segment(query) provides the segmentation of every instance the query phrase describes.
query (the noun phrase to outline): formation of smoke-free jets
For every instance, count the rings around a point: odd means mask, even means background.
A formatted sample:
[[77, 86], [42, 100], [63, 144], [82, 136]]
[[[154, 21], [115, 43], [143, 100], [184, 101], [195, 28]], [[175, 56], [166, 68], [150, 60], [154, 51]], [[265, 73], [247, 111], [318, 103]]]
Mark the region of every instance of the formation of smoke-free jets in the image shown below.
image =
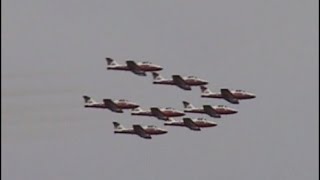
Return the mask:
[[[113, 112], [118, 113], [123, 113], [123, 110], [131, 110], [131, 116], [147, 116], [156, 118], [164, 121], [164, 126], [170, 126], [185, 127], [195, 131], [200, 131], [202, 128], [218, 126], [216, 122], [208, 120], [204, 118], [194, 118], [184, 117], [180, 120], [173, 119], [176, 117], [180, 117], [184, 116], [188, 113], [206, 114], [207, 115], [214, 118], [221, 118], [222, 115], [234, 114], [238, 112], [236, 109], [223, 105], [210, 105], [206, 104], [201, 106], [196, 107], [188, 101], [182, 101], [182, 104], [185, 110], [181, 111], [171, 107], [165, 107], [161, 108], [157, 107], [150, 107], [146, 109], [141, 108], [139, 104], [125, 99], [104, 99], [100, 102], [95, 101], [92, 97], [85, 95], [83, 97], [85, 103], [84, 108], [95, 108], [108, 109]], [[124, 64], [120, 64], [111, 58], [107, 57], [106, 59], [107, 65], [107, 70], [129, 71], [139, 76], [146, 76], [148, 71], [152, 74], [153, 80], [153, 84], [162, 85], [173, 85], [184, 90], [190, 91], [192, 86], [196, 86], [200, 87], [202, 98], [216, 98], [223, 99], [233, 104], [239, 104], [239, 100], [252, 99], [256, 97], [255, 94], [242, 90], [230, 90], [226, 88], [220, 89], [220, 92], [213, 92], [206, 86], [210, 83], [203, 79], [201, 79], [195, 76], [187, 76], [183, 77], [179, 75], [172, 75], [170, 80], [161, 76], [158, 72], [164, 69], [160, 66], [147, 61], [141, 62], [136, 62], [132, 60], [127, 60]], [[113, 122], [114, 129], [114, 133], [134, 134], [146, 139], [152, 139], [151, 135], [159, 135], [168, 133], [166, 129], [151, 125], [144, 126], [137, 124], [133, 124], [131, 128], [126, 128], [119, 123], [119, 122]]]

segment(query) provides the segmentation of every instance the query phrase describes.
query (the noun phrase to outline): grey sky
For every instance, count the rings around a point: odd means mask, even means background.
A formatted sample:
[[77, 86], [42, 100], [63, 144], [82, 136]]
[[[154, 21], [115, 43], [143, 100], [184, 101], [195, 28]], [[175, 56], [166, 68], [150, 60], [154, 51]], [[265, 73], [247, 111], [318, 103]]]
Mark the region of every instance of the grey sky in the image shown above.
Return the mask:
[[[295, 0], [252, 0], [178, 1], [174, 0], [148, 1], [139, 0], [130, 1], [36, 0], [3, 0], [2, 5], [2, 131], [2, 176], [4, 180], [66, 179], [70, 180], [105, 179], [135, 179], [150, 180], [177, 179], [262, 180], [277, 179], [286, 180], [319, 179], [318, 101], [318, 38], [318, 0], [299, 1]], [[150, 141], [133, 136], [114, 135], [111, 121], [116, 120], [125, 126], [130, 126], [134, 123], [164, 125], [154, 118], [132, 117], [128, 111], [119, 115], [106, 110], [84, 109], [82, 97], [85, 93], [98, 100], [106, 97], [115, 98], [125, 98], [138, 102], [144, 108], [151, 106], [171, 106], [182, 110], [182, 100], [187, 100], [198, 106], [205, 104], [224, 104], [238, 109], [240, 113], [213, 120], [219, 123], [217, 127], [196, 132], [183, 128], [168, 127], [169, 134], [155, 137]], [[231, 105], [221, 100], [201, 99], [199, 87], [190, 92], [174, 87], [152, 85], [151, 76], [141, 77], [125, 72], [106, 71], [104, 58], [108, 56], [123, 63], [126, 59], [147, 60], [163, 66], [162, 76], [168, 77], [174, 74], [195, 75], [208, 80], [210, 88], [216, 90], [221, 87], [238, 88], [257, 93], [257, 99], [242, 102], [238, 105]]]

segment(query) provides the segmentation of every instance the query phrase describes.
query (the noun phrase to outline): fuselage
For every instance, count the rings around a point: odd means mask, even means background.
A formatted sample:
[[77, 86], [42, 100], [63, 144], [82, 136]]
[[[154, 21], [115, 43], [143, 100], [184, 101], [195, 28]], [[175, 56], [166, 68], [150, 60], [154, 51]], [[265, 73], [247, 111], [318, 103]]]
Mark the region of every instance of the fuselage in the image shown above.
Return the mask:
[[[123, 109], [133, 109], [139, 107], [139, 105], [133, 102], [132, 102], [125, 100], [114, 100], [113, 102], [115, 103], [118, 108]], [[89, 108], [103, 108], [101, 109], [109, 108], [103, 103], [93, 103], [89, 104], [85, 104], [84, 107]]]
[[156, 80], [158, 81], [153, 81], [153, 84], [157, 84], [170, 85], [174, 85], [176, 84], [172, 81], [174, 80]]
[[[197, 78], [195, 78], [183, 77], [183, 79], [186, 83], [187, 84], [190, 86], [199, 86], [208, 84], [208, 82], [204, 80]], [[165, 79], [161, 80], [154, 80], [153, 83], [154, 84], [172, 85], [176, 85], [176, 84], [172, 79]]]
[[[167, 130], [161, 128], [148, 126], [144, 126], [143, 128], [145, 132], [151, 135], [155, 135], [164, 134], [168, 132]], [[126, 129], [118, 129], [114, 130], [114, 133], [131, 134], [137, 134], [134, 130], [133, 128], [130, 128]]]
[[186, 83], [191, 86], [196, 86], [207, 85], [208, 83], [207, 81], [197, 78], [193, 78], [185, 77], [183, 78]]
[[154, 115], [150, 112], [152, 111], [133, 111], [132, 110], [131, 115], [146, 116], [152, 116]]
[[236, 90], [235, 90], [231, 91], [231, 92], [235, 98], [240, 99], [251, 99], [256, 97], [253, 93], [242, 91]]
[[[231, 92], [233, 96], [237, 99], [242, 100], [247, 99], [251, 99], [255, 98], [255, 95], [252, 93], [247, 92], [238, 90], [232, 90]], [[217, 93], [202, 94], [201, 97], [214, 98], [223, 98], [222, 94], [217, 92]]]
[[[184, 116], [185, 114], [184, 112], [173, 109], [167, 108], [161, 108], [160, 111], [165, 115], [163, 116], [172, 117], [177, 117]], [[149, 116], [154, 116], [154, 115], [151, 111], [147, 110], [142, 110], [144, 111], [139, 111], [135, 112], [134, 110], [131, 114], [132, 115]]]
[[165, 116], [170, 117], [178, 117], [183, 116], [186, 114], [181, 111], [176, 110], [172, 109], [161, 109], [161, 111]]
[[143, 62], [141, 63], [142, 62], [138, 63], [138, 66], [144, 71], [152, 71], [150, 72], [155, 71], [161, 71], [163, 68], [161, 66], [152, 64], [144, 64]]
[[112, 66], [108, 66], [107, 69], [110, 70], [121, 70], [127, 71], [131, 70], [127, 67], [129, 66], [123, 65], [116, 65]]
[[[211, 121], [205, 120], [203, 120], [193, 119], [193, 122], [199, 127], [212, 127], [217, 126], [217, 123]], [[164, 125], [169, 126], [186, 126], [184, 122], [181, 120], [178, 121], [176, 120], [172, 121], [166, 121], [164, 124]]]
[[[163, 69], [161, 66], [153, 64], [147, 64], [142, 62], [138, 62], [137, 64], [141, 70], [146, 72], [159, 71]], [[112, 70], [118, 70], [131, 71], [131, 69], [126, 65], [115, 65], [111, 66], [108, 66], [107, 69]]]
[[117, 106], [121, 109], [133, 109], [139, 107], [139, 105], [133, 102], [132, 102], [125, 100], [116, 100], [114, 101]]
[[144, 130], [149, 134], [154, 135], [164, 134], [168, 132], [167, 130], [160, 128], [154, 127], [150, 127], [146, 126], [145, 128], [144, 126]]
[[[219, 105], [217, 106], [212, 106], [213, 109], [219, 114], [233, 114], [237, 113], [237, 110], [226, 106]], [[194, 108], [190, 109], [185, 109], [184, 112], [193, 113], [206, 113], [203, 108]]]
[[87, 108], [98, 108], [104, 109], [108, 108], [104, 105], [106, 104], [100, 103], [97, 103], [93, 104], [85, 104], [84, 107]]

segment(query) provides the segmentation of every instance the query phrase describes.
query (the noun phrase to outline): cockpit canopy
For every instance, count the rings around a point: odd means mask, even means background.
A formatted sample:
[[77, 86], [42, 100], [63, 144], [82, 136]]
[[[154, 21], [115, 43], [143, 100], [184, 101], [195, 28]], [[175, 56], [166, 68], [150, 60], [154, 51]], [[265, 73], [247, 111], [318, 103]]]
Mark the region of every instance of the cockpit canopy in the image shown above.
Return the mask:
[[128, 100], [124, 99], [120, 99], [117, 101], [122, 102], [128, 102]]
[[207, 119], [203, 118], [197, 118], [198, 121], [205, 121]]
[[188, 79], [200, 79], [198, 77], [194, 76], [187, 76]]
[[148, 125], [147, 128], [158, 128], [154, 125]]
[[226, 108], [228, 106], [224, 105], [218, 105], [219, 108]]
[[147, 61], [143, 61], [142, 64], [147, 65], [153, 64], [151, 62]]
[[238, 90], [240, 89], [234, 91], [238, 92], [246, 92], [243, 90]]
[[171, 107], [166, 107], [165, 110], [171, 110], [171, 111], [175, 109]]

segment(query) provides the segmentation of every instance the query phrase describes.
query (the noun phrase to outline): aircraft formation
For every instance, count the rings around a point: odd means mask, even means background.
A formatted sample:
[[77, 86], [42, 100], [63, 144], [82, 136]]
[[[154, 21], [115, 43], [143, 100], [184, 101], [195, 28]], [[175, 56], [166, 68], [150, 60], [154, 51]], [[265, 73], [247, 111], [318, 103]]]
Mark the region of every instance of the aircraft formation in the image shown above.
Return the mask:
[[[197, 107], [186, 101], [182, 101], [183, 111], [170, 107], [151, 107], [147, 109], [142, 109], [139, 104], [125, 99], [104, 99], [100, 102], [95, 101], [93, 98], [83, 94], [84, 104], [84, 108], [95, 108], [106, 109], [116, 113], [122, 113], [126, 110], [131, 110], [131, 116], [143, 116], [154, 117], [160, 120], [164, 121], [164, 126], [186, 127], [194, 131], [199, 131], [203, 128], [218, 126], [216, 122], [208, 120], [204, 118], [194, 118], [184, 117], [186, 113], [204, 114], [210, 117], [217, 118], [221, 118], [221, 116], [226, 115], [234, 114], [238, 112], [236, 109], [223, 105], [207, 105], [207, 104]], [[164, 69], [160, 66], [147, 61], [141, 62], [136, 62], [132, 60], [127, 60], [124, 64], [120, 64], [111, 58], [107, 57], [106, 59], [107, 65], [107, 70], [127, 71], [139, 76], [146, 76], [149, 71], [152, 74], [153, 84], [162, 85], [171, 85], [189, 91], [196, 86], [200, 87], [201, 95], [202, 98], [216, 98], [223, 99], [232, 104], [239, 104], [239, 100], [252, 99], [257, 96], [253, 93], [242, 90], [230, 90], [226, 88], [221, 88], [219, 92], [213, 92], [206, 86], [210, 83], [203, 79], [201, 79], [195, 76], [188, 76], [172, 75], [170, 79], [163, 78], [158, 72]], [[126, 128], [118, 122], [114, 121], [113, 124], [115, 134], [134, 134], [146, 139], [152, 139], [151, 135], [159, 135], [168, 133], [166, 129], [151, 125], [144, 126], [139, 124], [133, 124], [131, 128]], [[183, 117], [183, 118], [180, 120], [173, 119], [176, 117]]]

